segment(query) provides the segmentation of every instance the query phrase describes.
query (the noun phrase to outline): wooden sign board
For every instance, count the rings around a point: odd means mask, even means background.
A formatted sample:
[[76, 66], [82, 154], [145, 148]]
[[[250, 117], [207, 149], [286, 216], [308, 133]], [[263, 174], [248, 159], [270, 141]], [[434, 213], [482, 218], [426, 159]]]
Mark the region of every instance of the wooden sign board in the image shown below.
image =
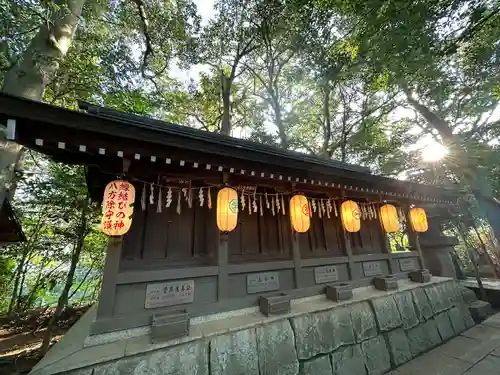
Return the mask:
[[380, 261], [374, 261], [370, 262], [363, 262], [363, 271], [365, 276], [374, 276], [382, 274], [382, 266]]
[[194, 280], [185, 280], [183, 281], [179, 281], [163, 283], [148, 284], [146, 289], [145, 308], [147, 309], [168, 306], [190, 303], [194, 302]]
[[265, 272], [267, 273], [262, 273], [247, 275], [247, 293], [252, 294], [261, 292], [279, 290], [279, 276], [278, 272]]
[[314, 268], [314, 275], [316, 284], [318, 284], [330, 282], [334, 282], [338, 280], [338, 276], [337, 267], [333, 265], [326, 265], [328, 266], [323, 266]]
[[399, 260], [399, 263], [401, 271], [410, 271], [418, 269], [418, 266], [415, 258], [405, 258]]

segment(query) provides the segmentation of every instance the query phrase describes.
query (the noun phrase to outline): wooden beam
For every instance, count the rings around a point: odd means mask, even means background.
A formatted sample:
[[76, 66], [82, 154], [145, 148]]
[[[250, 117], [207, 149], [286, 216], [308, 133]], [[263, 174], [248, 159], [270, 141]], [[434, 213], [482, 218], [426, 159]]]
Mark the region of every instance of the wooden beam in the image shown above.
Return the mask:
[[407, 223], [407, 231], [410, 245], [412, 249], [416, 249], [418, 256], [420, 265], [420, 269], [426, 269], [425, 262], [423, 256], [423, 255], [419, 241], [419, 238], [418, 233], [414, 232], [411, 226], [411, 221], [410, 219], [408, 206], [405, 207], [403, 206], [405, 210], [405, 214]]
[[101, 286], [101, 290], [98, 305], [97, 316], [98, 318], [107, 317], [111, 317], [113, 314], [116, 291], [116, 284], [118, 277], [123, 241], [123, 237], [110, 237], [108, 242]]
[[302, 265], [301, 266], [300, 245], [298, 239], [298, 234], [294, 231], [292, 231], [291, 235], [292, 251], [294, 266], [294, 270], [295, 288], [299, 288], [303, 287], [301, 271]]
[[219, 239], [219, 244], [217, 257], [218, 263], [218, 281], [217, 285], [218, 297], [218, 301], [227, 298], [228, 294], [228, 233], [221, 233]]

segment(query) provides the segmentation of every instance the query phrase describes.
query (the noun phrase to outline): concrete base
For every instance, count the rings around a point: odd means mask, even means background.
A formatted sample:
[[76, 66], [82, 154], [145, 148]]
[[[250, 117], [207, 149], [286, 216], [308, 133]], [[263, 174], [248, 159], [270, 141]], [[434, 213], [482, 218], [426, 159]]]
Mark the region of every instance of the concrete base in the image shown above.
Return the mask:
[[96, 310], [92, 308], [43, 359], [30, 373], [36, 375], [64, 374], [79, 375], [132, 374], [190, 374], [197, 375], [248, 374], [252, 375], [343, 374], [360, 375], [382, 374], [475, 325], [456, 283], [452, 279], [433, 277], [429, 283], [417, 284], [407, 280], [400, 281], [398, 291], [378, 291], [373, 286], [354, 289], [351, 301], [333, 302], [324, 295], [292, 300], [290, 313], [278, 316], [263, 316], [256, 308], [209, 316], [191, 322], [190, 336], [152, 345], [150, 335], [145, 327], [142, 335], [135, 337], [140, 331], [129, 330], [86, 338]]
[[478, 323], [484, 320], [490, 315], [492, 314], [492, 310], [491, 305], [489, 302], [483, 301], [476, 301], [469, 304], [469, 310], [474, 321]]

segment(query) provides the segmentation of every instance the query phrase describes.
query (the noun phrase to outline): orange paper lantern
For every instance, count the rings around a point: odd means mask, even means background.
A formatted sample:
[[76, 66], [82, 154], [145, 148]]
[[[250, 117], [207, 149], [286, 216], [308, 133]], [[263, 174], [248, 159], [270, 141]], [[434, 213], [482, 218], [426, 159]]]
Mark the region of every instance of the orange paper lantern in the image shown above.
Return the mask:
[[290, 200], [290, 208], [289, 206], [290, 218], [292, 227], [296, 232], [303, 233], [308, 231], [310, 227], [310, 220], [309, 205], [307, 199], [304, 195], [294, 195]]
[[127, 181], [118, 180], [108, 183], [105, 189], [102, 206], [102, 216], [101, 229], [106, 235], [113, 236], [120, 236], [125, 234], [129, 231], [132, 222], [133, 206], [135, 199], [135, 189], [133, 185]]
[[415, 232], [425, 232], [428, 230], [428, 226], [427, 217], [424, 209], [422, 208], [415, 208], [417, 207], [410, 209], [409, 215], [411, 224], [412, 227]]
[[341, 206], [341, 219], [344, 227], [347, 232], [359, 232], [361, 224], [360, 223], [360, 217], [361, 219], [360, 210], [358, 204], [353, 201], [349, 200], [343, 202]]
[[396, 208], [390, 204], [386, 204], [380, 208], [380, 217], [384, 231], [388, 233], [392, 233], [398, 231], [400, 225]]
[[237, 225], [238, 213], [238, 196], [236, 191], [231, 188], [225, 187], [218, 192], [217, 201], [217, 225], [221, 232], [229, 232], [235, 229]]

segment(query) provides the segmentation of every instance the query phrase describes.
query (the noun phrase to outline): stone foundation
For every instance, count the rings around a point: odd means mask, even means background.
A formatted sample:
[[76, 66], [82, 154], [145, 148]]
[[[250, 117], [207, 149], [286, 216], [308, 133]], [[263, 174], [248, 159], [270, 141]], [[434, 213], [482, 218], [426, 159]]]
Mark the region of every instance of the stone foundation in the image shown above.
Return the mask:
[[[232, 318], [209, 321], [191, 327], [191, 336], [168, 343], [151, 344], [147, 337], [131, 339], [85, 348], [59, 360], [48, 358], [41, 361], [31, 373], [36, 375], [62, 373], [74, 375], [148, 374], [237, 375], [376, 375], [383, 374], [475, 325], [459, 287], [453, 280], [433, 277], [432, 282], [421, 284], [401, 280], [399, 290], [387, 292], [378, 291], [371, 287], [358, 288], [353, 291], [353, 301], [335, 302], [327, 300], [325, 296], [312, 297], [298, 301], [292, 301], [291, 313], [284, 316], [264, 317], [257, 313], [236, 316]], [[105, 357], [104, 352], [118, 346], [123, 349], [123, 354], [117, 358]], [[85, 352], [93, 349], [94, 357], [93, 361], [84, 360]], [[100, 361], [97, 352], [104, 358]]]

